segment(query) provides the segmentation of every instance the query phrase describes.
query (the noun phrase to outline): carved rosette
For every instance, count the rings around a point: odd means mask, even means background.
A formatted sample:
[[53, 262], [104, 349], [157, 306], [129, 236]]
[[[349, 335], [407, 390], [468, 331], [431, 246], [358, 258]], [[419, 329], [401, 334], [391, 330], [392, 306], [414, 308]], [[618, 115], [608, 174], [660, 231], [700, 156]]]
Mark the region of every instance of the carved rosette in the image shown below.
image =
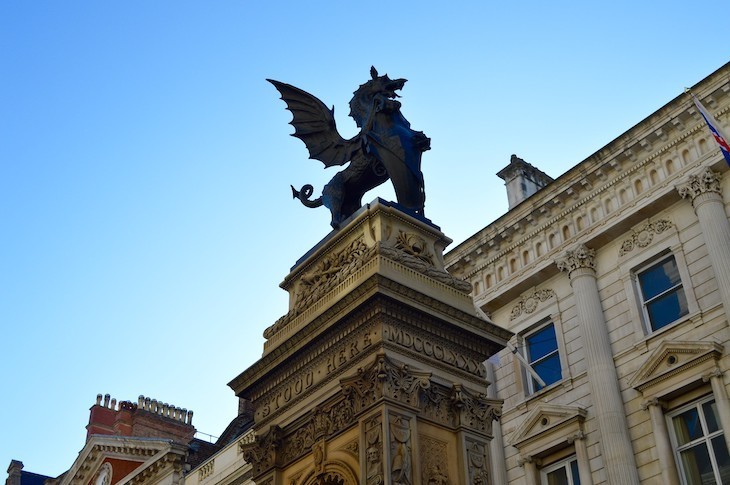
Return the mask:
[[653, 240], [654, 236], [663, 232], [673, 226], [672, 222], [668, 220], [658, 220], [660, 221], [646, 223], [646, 224], [636, 231], [632, 232], [632, 236], [623, 242], [619, 251], [619, 256], [622, 256], [630, 252], [636, 247], [643, 248], [649, 246]]
[[686, 183], [677, 186], [677, 190], [682, 198], [690, 198], [694, 202], [695, 198], [706, 193], [721, 193], [721, 174], [714, 172], [710, 169], [706, 167], [705, 171], [698, 175], [691, 175]]
[[559, 258], [556, 262], [559, 270], [567, 272], [570, 276], [572, 272], [578, 269], [586, 269], [595, 270], [595, 250], [591, 249], [581, 243], [579, 246], [572, 250], [567, 250], [563, 257]]
[[529, 314], [534, 312], [542, 301], [544, 302], [556, 295], [553, 289], [544, 289], [542, 290], [537, 290], [530, 294], [522, 296], [515, 307], [511, 310], [510, 320], [514, 320], [523, 314]]

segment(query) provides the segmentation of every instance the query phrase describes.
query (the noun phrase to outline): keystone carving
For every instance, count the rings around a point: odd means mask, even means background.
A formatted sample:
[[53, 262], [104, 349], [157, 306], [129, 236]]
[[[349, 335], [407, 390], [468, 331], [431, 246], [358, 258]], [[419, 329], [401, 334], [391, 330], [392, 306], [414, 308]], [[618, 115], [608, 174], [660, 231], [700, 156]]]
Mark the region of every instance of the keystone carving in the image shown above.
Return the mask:
[[699, 175], [691, 175], [686, 183], [677, 186], [677, 190], [682, 198], [689, 198], [693, 201], [698, 196], [705, 193], [721, 193], [721, 175], [707, 168]]
[[653, 240], [654, 236], [663, 232], [674, 225], [671, 221], [665, 219], [654, 222], [647, 223], [638, 230], [632, 233], [631, 237], [623, 242], [619, 251], [619, 256], [622, 256], [630, 252], [636, 247], [643, 248], [649, 246]]
[[542, 290], [537, 290], [530, 294], [522, 296], [515, 307], [511, 310], [510, 320], [514, 320], [524, 313], [527, 314], [533, 313], [538, 307], [540, 302], [544, 302], [556, 295], [552, 289], [544, 289]]

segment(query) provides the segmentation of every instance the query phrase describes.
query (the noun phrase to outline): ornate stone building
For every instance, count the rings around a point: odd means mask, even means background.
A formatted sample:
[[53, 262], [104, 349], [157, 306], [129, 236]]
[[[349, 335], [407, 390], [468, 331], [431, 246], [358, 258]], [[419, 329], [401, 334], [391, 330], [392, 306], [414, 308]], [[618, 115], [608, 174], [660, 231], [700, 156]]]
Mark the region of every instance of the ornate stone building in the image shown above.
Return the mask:
[[[330, 236], [301, 259], [282, 285], [291, 294], [289, 311], [267, 331], [263, 358], [229, 383], [242, 402], [242, 411], [214, 446], [203, 450], [185, 411], [152, 407], [142, 399], [136, 407], [99, 401], [92, 410], [87, 443], [68, 472], [46, 484], [131, 483], [207, 485], [259, 484], [462, 484], [590, 485], [730, 483], [730, 402], [727, 383], [730, 298], [730, 173], [710, 134], [688, 95], [681, 95], [555, 180], [515, 155], [500, 173], [508, 189], [509, 211], [445, 255], [441, 253], [449, 241], [435, 226], [404, 216], [382, 200], [359, 211], [343, 230]], [[726, 131], [730, 128], [730, 63], [692, 88]], [[18, 485], [48, 478], [22, 471], [22, 463], [12, 461], [7, 484]], [[165, 422], [165, 436], [150, 430]], [[487, 363], [486, 374], [480, 360], [496, 352]]]
[[[472, 283], [476, 305], [496, 324], [514, 333], [507, 348], [490, 361], [491, 395], [504, 400], [503, 413], [492, 442], [494, 483], [510, 484], [691, 484], [730, 483], [730, 406], [727, 383], [730, 298], [730, 224], [727, 217], [730, 198], [730, 177], [726, 163], [689, 95], [682, 94], [554, 181], [515, 156], [501, 172], [510, 194], [510, 211], [446, 254], [447, 271]], [[727, 132], [730, 127], [730, 63], [691, 88]]]

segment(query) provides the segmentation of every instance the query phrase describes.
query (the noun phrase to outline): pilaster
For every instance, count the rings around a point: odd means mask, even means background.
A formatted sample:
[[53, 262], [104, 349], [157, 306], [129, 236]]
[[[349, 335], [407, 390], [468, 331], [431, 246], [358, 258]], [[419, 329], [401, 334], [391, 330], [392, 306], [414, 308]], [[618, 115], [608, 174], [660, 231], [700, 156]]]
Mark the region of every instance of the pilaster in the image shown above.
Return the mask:
[[639, 484], [638, 474], [621, 395], [608, 332], [598, 290], [595, 269], [595, 251], [581, 244], [556, 261], [559, 270], [567, 272], [573, 289], [577, 314], [581, 329], [596, 419], [600, 433], [604, 462], [609, 483], [617, 485], [628, 484]]
[[718, 368], [715, 369], [702, 377], [704, 382], [710, 382], [712, 389], [721, 423], [724, 433], [725, 439], [729, 450], [730, 448], [730, 400], [727, 393], [723, 378], [724, 372]]
[[708, 168], [699, 175], [691, 175], [685, 183], [676, 187], [681, 197], [690, 199], [698, 219], [705, 241], [708, 253], [714, 272], [726, 314], [730, 314], [730, 223], [726, 215], [721, 190], [721, 175]]
[[659, 399], [653, 398], [648, 400], [643, 404], [643, 408], [649, 412], [654, 437], [662, 476], [662, 480], [665, 485], [680, 485], [680, 480], [677, 472], [677, 468], [664, 414], [665, 403]]

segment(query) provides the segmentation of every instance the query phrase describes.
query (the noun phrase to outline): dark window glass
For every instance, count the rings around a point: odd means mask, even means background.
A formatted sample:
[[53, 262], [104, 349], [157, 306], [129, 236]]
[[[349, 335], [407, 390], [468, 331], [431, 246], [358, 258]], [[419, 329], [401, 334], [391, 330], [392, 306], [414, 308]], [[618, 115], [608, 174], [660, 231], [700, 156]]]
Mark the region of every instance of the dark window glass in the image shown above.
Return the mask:
[[[527, 354], [527, 359], [532, 367], [543, 380], [547, 386], [558, 381], [562, 378], [561, 368], [556, 335], [554, 325], [550, 324], [531, 334], [525, 338], [525, 342]], [[543, 387], [533, 378], [529, 375], [528, 378], [531, 382], [531, 391], [537, 391]]]
[[638, 278], [643, 305], [646, 317], [652, 330], [657, 330], [675, 321], [688, 313], [688, 306], [676, 262], [674, 257], [669, 257], [639, 273]]

